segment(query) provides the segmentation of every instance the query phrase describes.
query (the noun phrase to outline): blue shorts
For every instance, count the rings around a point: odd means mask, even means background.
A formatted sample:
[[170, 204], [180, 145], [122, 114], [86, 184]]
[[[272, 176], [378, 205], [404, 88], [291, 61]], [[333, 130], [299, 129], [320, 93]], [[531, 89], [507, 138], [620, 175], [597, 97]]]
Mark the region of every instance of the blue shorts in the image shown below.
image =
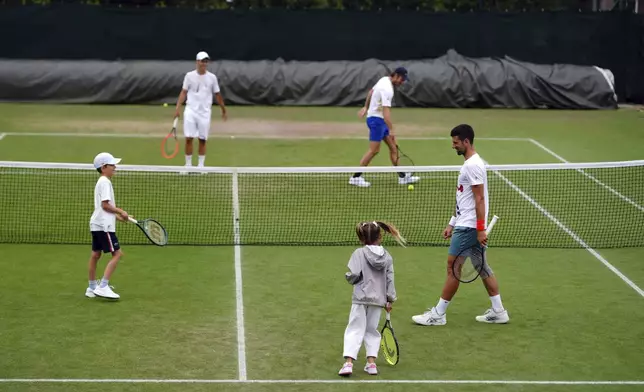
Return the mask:
[[469, 249], [475, 246], [482, 250], [482, 247], [478, 241], [477, 236], [477, 230], [474, 228], [458, 226], [453, 229], [450, 245], [448, 252], [449, 255], [456, 256], [460, 254], [464, 250]]
[[92, 251], [101, 251], [105, 253], [112, 253], [120, 249], [120, 246], [117, 238], [114, 232], [92, 231]]
[[[475, 247], [481, 249], [483, 249], [482, 245], [478, 242], [477, 235], [477, 230], [474, 228], [458, 226], [453, 229], [450, 246], [448, 252], [449, 255], [453, 256], [457, 256], [461, 255], [461, 251], [471, 249]], [[483, 268], [480, 272], [480, 276], [485, 279], [495, 274], [485, 259], [485, 261]], [[469, 252], [462, 255], [464, 256], [469, 256]]]
[[373, 142], [380, 142], [389, 135], [389, 130], [383, 118], [375, 117], [368, 117], [366, 121], [368, 127], [370, 132], [369, 136], [369, 140]]

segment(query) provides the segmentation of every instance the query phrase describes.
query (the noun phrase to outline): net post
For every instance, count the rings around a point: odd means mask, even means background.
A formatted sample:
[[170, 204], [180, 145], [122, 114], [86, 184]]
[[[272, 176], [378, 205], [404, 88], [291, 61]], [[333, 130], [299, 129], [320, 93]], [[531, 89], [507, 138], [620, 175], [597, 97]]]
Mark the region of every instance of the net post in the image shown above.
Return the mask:
[[240, 237], [240, 219], [239, 196], [238, 173], [237, 168], [233, 168], [232, 173], [232, 198], [233, 220], [233, 225], [234, 245], [238, 246], [241, 244]]

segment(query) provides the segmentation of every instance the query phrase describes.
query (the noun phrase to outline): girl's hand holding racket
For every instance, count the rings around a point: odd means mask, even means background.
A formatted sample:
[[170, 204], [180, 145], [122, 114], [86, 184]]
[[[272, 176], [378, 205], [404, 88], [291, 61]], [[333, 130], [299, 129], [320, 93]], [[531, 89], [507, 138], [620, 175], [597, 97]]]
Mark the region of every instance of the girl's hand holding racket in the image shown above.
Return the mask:
[[392, 308], [392, 304], [389, 302], [387, 302], [385, 308], [385, 309], [387, 312], [391, 312]]

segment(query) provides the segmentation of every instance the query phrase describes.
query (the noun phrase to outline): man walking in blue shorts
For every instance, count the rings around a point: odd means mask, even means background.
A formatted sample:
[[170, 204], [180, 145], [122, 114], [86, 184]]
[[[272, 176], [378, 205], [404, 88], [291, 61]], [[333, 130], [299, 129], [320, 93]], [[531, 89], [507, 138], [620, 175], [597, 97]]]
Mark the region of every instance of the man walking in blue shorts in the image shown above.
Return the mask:
[[[403, 67], [398, 67], [388, 76], [382, 77], [375, 85], [369, 93], [366, 100], [365, 105], [359, 112], [360, 117], [368, 116], [366, 122], [370, 132], [369, 139], [370, 143], [369, 148], [360, 161], [360, 166], [368, 166], [371, 161], [378, 153], [380, 149], [381, 142], [384, 141], [389, 148], [391, 161], [394, 166], [398, 166], [398, 154], [393, 125], [391, 121], [391, 109], [394, 92], [394, 86], [399, 86], [408, 80], [408, 71]], [[353, 175], [349, 180], [349, 184], [360, 187], [369, 187], [371, 184], [362, 177], [362, 173], [358, 172]], [[419, 181], [419, 177], [412, 176], [411, 173], [404, 173], [400, 172], [398, 182], [402, 185], [411, 184]]]

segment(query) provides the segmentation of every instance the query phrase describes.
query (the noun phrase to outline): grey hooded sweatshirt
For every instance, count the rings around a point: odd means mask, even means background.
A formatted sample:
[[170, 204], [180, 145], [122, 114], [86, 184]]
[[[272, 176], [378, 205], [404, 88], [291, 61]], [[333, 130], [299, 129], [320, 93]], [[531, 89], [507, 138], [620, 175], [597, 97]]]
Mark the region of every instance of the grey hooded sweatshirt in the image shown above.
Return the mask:
[[354, 251], [349, 261], [348, 266], [350, 271], [345, 274], [347, 281], [354, 286], [352, 304], [372, 305], [384, 307], [388, 301], [392, 303], [397, 299], [394, 283], [394, 275], [393, 260], [391, 256], [382, 246], [374, 245], [367, 245]]

